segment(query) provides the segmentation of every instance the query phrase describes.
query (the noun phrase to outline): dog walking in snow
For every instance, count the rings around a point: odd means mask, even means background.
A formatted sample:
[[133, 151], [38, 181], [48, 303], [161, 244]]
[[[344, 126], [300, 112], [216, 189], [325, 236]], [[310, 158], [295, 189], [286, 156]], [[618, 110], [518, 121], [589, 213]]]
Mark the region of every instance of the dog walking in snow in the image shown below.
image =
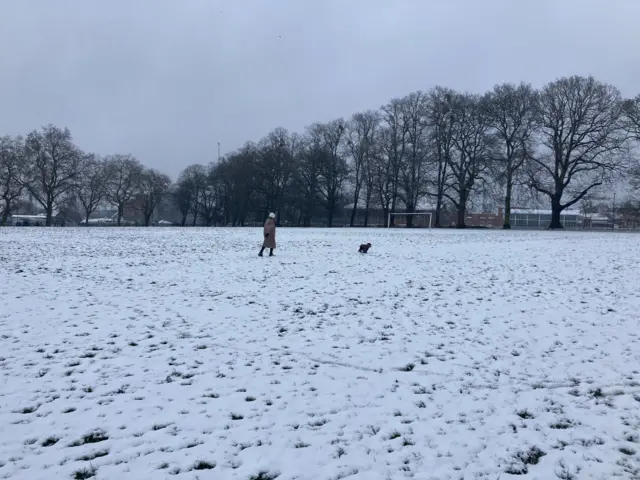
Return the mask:
[[370, 247], [372, 246], [371, 243], [366, 243], [368, 244], [361, 244], [359, 248], [359, 253], [367, 253]]
[[262, 247], [258, 255], [262, 257], [265, 249], [268, 248], [270, 249], [269, 257], [274, 256], [273, 250], [276, 248], [276, 240], [275, 238], [276, 234], [275, 215], [274, 213], [270, 213], [264, 225], [264, 233], [263, 231], [264, 238]]

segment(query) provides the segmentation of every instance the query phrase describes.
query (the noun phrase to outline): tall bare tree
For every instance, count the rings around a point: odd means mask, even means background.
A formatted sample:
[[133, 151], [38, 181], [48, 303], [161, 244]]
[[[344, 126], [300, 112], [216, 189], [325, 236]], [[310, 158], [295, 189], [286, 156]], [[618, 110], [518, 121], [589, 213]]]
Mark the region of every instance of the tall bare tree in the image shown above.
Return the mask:
[[24, 191], [24, 172], [25, 166], [24, 145], [22, 137], [15, 137], [5, 136], [0, 138], [0, 202], [0, 226], [4, 226], [7, 220]]
[[481, 105], [480, 96], [468, 94], [457, 94], [452, 97], [451, 108], [453, 135], [452, 139], [454, 148], [449, 161], [449, 173], [447, 179], [448, 185], [445, 195], [453, 204], [457, 211], [457, 228], [466, 228], [465, 220], [468, 203], [472, 192], [478, 181], [490, 166], [492, 153], [489, 132], [489, 120]]
[[294, 159], [300, 142], [296, 135], [290, 135], [286, 129], [280, 127], [269, 133], [258, 145], [259, 158], [256, 163], [257, 171], [257, 186], [264, 199], [264, 214], [273, 211], [277, 213], [276, 220], [279, 224], [282, 218], [281, 211], [283, 210], [285, 194], [292, 182], [295, 171]]
[[188, 183], [181, 178], [179, 178], [172, 190], [172, 199], [181, 216], [181, 226], [185, 227], [188, 216], [191, 210], [193, 201], [191, 188]]
[[138, 189], [140, 180], [143, 170], [143, 166], [136, 158], [129, 154], [116, 154], [105, 157], [106, 167], [106, 199], [117, 208], [117, 225], [120, 226], [125, 212], [125, 208], [130, 205], [133, 198]]
[[206, 182], [207, 171], [205, 166], [198, 164], [193, 164], [186, 167], [180, 174], [174, 187], [173, 196], [174, 203], [180, 212], [182, 226], [186, 225], [188, 215], [192, 214], [192, 223], [194, 227], [197, 223], [199, 211], [199, 199], [200, 193]]
[[627, 143], [627, 135], [624, 130], [622, 103], [620, 93], [616, 87], [598, 81], [592, 77], [573, 76], [561, 78], [545, 86], [541, 92], [536, 115], [541, 145], [541, 152], [530, 152], [528, 170], [530, 186], [550, 199], [552, 214], [550, 229], [562, 229], [561, 212], [577, 203], [595, 188], [601, 185], [625, 166], [626, 158], [624, 154]]
[[353, 185], [353, 206], [350, 219], [350, 227], [354, 225], [362, 190], [364, 187], [365, 226], [367, 226], [370, 206], [373, 193], [373, 173], [372, 164], [377, 133], [381, 119], [378, 111], [370, 110], [354, 114], [346, 126], [346, 140], [352, 163], [350, 171]]
[[532, 137], [535, 127], [537, 100], [537, 92], [530, 84], [522, 83], [518, 85], [508, 83], [495, 86], [493, 90], [485, 95], [483, 99], [483, 104], [492, 129], [496, 136], [498, 149], [496, 161], [494, 165], [496, 169], [496, 180], [500, 183], [504, 183], [504, 229], [511, 229], [510, 215], [514, 184], [526, 160], [526, 152], [532, 150]]
[[48, 125], [40, 130], [31, 132], [26, 138], [25, 149], [27, 162], [26, 171], [25, 186], [34, 199], [40, 204], [45, 211], [47, 227], [52, 225], [54, 209], [59, 201], [74, 187], [75, 181], [81, 170], [84, 155], [74, 143], [69, 129], [62, 129], [52, 125]]
[[151, 218], [158, 204], [165, 195], [167, 195], [171, 186], [171, 181], [168, 176], [154, 169], [144, 169], [141, 174], [138, 183], [136, 205], [139, 210], [143, 215], [144, 226], [149, 226], [151, 222]]
[[317, 213], [319, 202], [320, 179], [321, 165], [325, 163], [328, 155], [324, 140], [324, 126], [319, 123], [315, 123], [306, 128], [302, 143], [302, 147], [294, 180], [295, 186], [299, 193], [300, 211], [300, 221], [304, 227], [310, 227], [313, 218]]
[[81, 174], [77, 177], [73, 191], [83, 210], [85, 225], [89, 227], [89, 220], [91, 215], [98, 207], [105, 197], [107, 190], [106, 162], [95, 155], [87, 155], [83, 163]]
[[245, 224], [254, 195], [258, 181], [256, 165], [259, 161], [259, 153], [255, 145], [249, 143], [221, 160], [215, 167], [215, 176], [222, 185], [221, 189], [224, 212], [224, 223], [236, 226]]
[[428, 111], [428, 118], [431, 134], [431, 140], [432, 152], [430, 156], [431, 162], [431, 173], [427, 181], [431, 187], [430, 196], [436, 199], [434, 226], [441, 227], [441, 217], [447, 185], [448, 168], [453, 147], [453, 124], [451, 118], [451, 101], [454, 91], [437, 85], [429, 92]]
[[220, 185], [215, 164], [211, 163], [206, 168], [206, 174], [203, 183], [200, 184], [198, 194], [198, 211], [206, 227], [215, 224], [216, 217], [219, 206], [220, 190]]
[[396, 211], [399, 195], [401, 171], [408, 143], [408, 126], [404, 120], [402, 99], [397, 98], [392, 100], [387, 104], [381, 107], [383, 125], [380, 131], [379, 141], [380, 149], [377, 165], [377, 173], [378, 177], [377, 188], [386, 223], [389, 211]]
[[[400, 180], [401, 184], [400, 196], [404, 203], [406, 213], [414, 213], [419, 203], [428, 193], [427, 184], [428, 167], [427, 162], [429, 146], [428, 107], [428, 97], [423, 92], [419, 91], [401, 99], [401, 107], [403, 120], [406, 130], [406, 145], [405, 154], [402, 160]], [[413, 215], [407, 215], [406, 224], [409, 228], [413, 225]]]
[[349, 170], [348, 165], [341, 151], [343, 146], [345, 129], [345, 123], [341, 118], [330, 122], [323, 126], [322, 133], [324, 143], [325, 153], [319, 165], [319, 186], [318, 190], [323, 201], [327, 214], [328, 227], [332, 227], [334, 218], [340, 203], [343, 198], [344, 186], [349, 174]]

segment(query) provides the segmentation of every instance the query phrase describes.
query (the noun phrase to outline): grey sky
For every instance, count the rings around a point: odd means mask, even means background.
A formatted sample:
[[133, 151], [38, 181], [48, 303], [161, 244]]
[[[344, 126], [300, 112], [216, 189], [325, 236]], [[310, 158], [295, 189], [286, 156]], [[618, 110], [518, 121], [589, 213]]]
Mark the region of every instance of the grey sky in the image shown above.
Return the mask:
[[217, 142], [221, 141], [223, 154], [249, 140], [257, 140], [278, 125], [298, 132], [313, 121], [326, 121], [383, 104], [391, 98], [440, 84], [458, 89], [481, 92], [502, 81], [529, 81], [538, 86], [561, 75], [590, 74], [617, 85], [627, 97], [640, 91], [640, 0], [239, 0], [0, 0], [0, 134], [25, 133], [47, 123], [70, 127], [80, 147], [98, 153], [134, 153], [145, 165], [159, 168], [175, 177], [186, 164], [212, 161], [217, 155]]

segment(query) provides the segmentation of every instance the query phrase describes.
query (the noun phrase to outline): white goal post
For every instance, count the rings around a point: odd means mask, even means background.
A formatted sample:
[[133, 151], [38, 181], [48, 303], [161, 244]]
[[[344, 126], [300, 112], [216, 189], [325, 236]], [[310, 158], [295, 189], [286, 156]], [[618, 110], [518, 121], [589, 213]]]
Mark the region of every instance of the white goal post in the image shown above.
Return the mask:
[[391, 221], [392, 217], [396, 217], [396, 216], [400, 217], [417, 216], [423, 216], [428, 217], [425, 219], [424, 226], [426, 228], [431, 228], [432, 220], [432, 212], [418, 212], [414, 213], [394, 212], [390, 212], [388, 215], [388, 221], [387, 225], [389, 229], [391, 226]]

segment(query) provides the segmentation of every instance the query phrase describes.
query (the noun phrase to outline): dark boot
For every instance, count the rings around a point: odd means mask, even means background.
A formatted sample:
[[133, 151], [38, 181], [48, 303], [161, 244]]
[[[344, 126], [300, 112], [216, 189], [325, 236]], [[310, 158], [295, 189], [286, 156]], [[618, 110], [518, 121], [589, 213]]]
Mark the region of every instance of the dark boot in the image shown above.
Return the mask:
[[270, 257], [274, 256], [273, 249], [270, 249], [270, 253], [269, 255]]
[[258, 256], [262, 257], [263, 255], [263, 253], [265, 249], [265, 247], [262, 247], [258, 255]]

